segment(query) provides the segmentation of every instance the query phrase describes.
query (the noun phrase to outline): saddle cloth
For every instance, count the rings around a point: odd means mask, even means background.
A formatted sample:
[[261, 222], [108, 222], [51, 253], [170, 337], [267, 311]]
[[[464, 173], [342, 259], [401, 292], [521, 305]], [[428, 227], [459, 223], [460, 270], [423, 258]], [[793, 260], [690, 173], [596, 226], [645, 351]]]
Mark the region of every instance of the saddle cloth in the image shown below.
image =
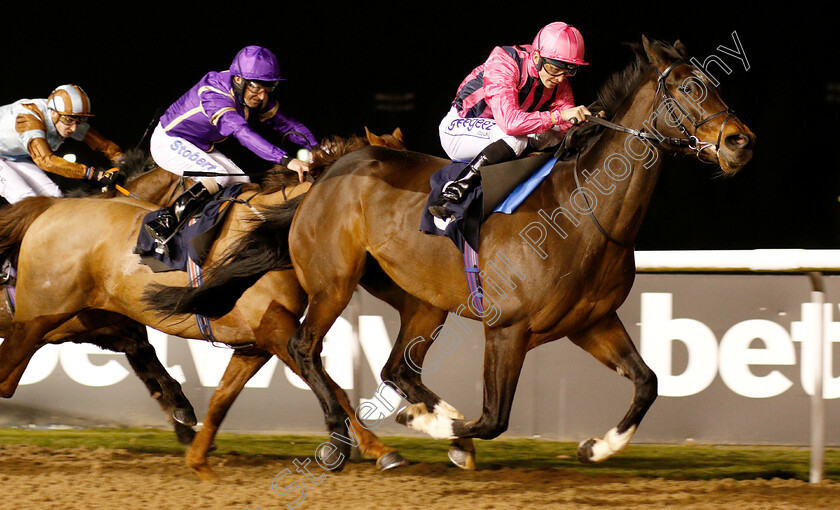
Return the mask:
[[[147, 232], [145, 228], [141, 228], [134, 252], [140, 255], [141, 262], [147, 265], [155, 272], [161, 272], [177, 270], [187, 271], [190, 260], [199, 266], [202, 266], [217, 235], [225, 214], [229, 209], [229, 199], [238, 195], [243, 187], [241, 183], [224, 188], [206, 204], [198, 218], [187, 223], [167, 244], [168, 254], [155, 252], [156, 244], [154, 238]], [[145, 216], [142, 223], [143, 227], [161, 214], [162, 210], [152, 212]]]
[[539, 153], [528, 157], [481, 168], [481, 185], [471, 191], [461, 203], [447, 206], [455, 219], [446, 221], [434, 217], [428, 211], [428, 207], [438, 199], [445, 184], [457, 178], [467, 163], [453, 163], [438, 170], [430, 179], [431, 191], [422, 212], [420, 230], [430, 234], [445, 236], [451, 239], [461, 252], [465, 252], [465, 243], [478, 252], [480, 226], [484, 218], [495, 212], [510, 214], [515, 210], [551, 171], [557, 161], [551, 154]]

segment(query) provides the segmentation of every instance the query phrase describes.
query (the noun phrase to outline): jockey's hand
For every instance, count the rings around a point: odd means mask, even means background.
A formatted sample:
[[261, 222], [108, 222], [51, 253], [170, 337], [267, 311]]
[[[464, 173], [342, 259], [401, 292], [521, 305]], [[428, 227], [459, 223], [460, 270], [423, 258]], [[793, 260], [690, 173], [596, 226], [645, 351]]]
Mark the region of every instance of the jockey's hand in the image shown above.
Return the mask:
[[579, 124], [586, 121], [586, 115], [591, 115], [591, 113], [586, 107], [581, 105], [575, 107], [560, 111], [560, 115], [563, 121], [569, 122], [573, 119], [577, 119], [577, 123]]
[[118, 168], [113, 168], [109, 169], [99, 169], [95, 170], [93, 177], [94, 180], [106, 187], [112, 187], [115, 185], [123, 185], [126, 180], [126, 175]]
[[305, 181], [304, 174], [309, 172], [309, 163], [293, 158], [286, 167], [298, 173], [299, 180], [302, 184]]

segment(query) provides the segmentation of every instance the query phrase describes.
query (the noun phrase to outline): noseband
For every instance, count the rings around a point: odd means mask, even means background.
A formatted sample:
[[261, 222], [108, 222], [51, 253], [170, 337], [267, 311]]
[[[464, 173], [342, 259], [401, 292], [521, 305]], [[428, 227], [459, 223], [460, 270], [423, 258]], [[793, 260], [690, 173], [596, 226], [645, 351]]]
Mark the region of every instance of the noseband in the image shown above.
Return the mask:
[[[634, 129], [614, 123], [593, 115], [586, 115], [587, 121], [604, 126], [610, 129], [630, 134], [640, 139], [657, 145], [666, 144], [675, 147], [686, 147], [694, 151], [698, 159], [705, 163], [719, 163], [719, 149], [724, 128], [731, 118], [735, 116], [735, 112], [730, 109], [725, 109], [718, 112], [696, 122], [691, 117], [687, 109], [683, 107], [668, 87], [666, 81], [671, 72], [677, 67], [684, 64], [690, 65], [685, 58], [672, 63], [663, 72], [658, 72], [657, 87], [654, 99], [661, 96], [673, 125], [679, 130], [683, 137], [663, 137], [656, 128], [657, 114], [654, 121], [654, 130], [656, 134], [649, 133], [642, 129]], [[710, 121], [724, 114], [727, 115], [720, 127], [716, 143], [705, 142], [700, 140], [696, 134], [699, 128]], [[623, 242], [616, 239], [607, 232], [596, 218], [585, 194], [584, 199], [589, 209], [588, 213], [601, 234], [609, 241], [625, 249], [632, 250], [635, 244], [629, 242]], [[701, 158], [702, 151], [713, 147], [715, 155], [715, 161], [706, 161]], [[575, 159], [573, 173], [577, 189], [581, 187], [578, 175], [578, 165], [580, 157], [579, 151]], [[676, 113], [675, 108], [679, 110], [683, 117], [691, 122], [694, 128], [693, 135]], [[655, 102], [654, 112], [659, 111], [659, 103]], [[578, 127], [577, 123], [573, 122], [573, 128]], [[567, 144], [567, 135], [563, 142]]]
[[[630, 134], [638, 138], [656, 145], [666, 144], [675, 147], [686, 147], [694, 151], [699, 160], [708, 163], [719, 163], [719, 150], [723, 131], [728, 122], [737, 115], [730, 109], [725, 109], [698, 121], [694, 121], [687, 110], [677, 99], [666, 84], [667, 78], [674, 69], [683, 64], [690, 65], [686, 59], [681, 59], [671, 64], [662, 72], [658, 73], [656, 92], [654, 98], [662, 96], [662, 101], [665, 105], [672, 123], [681, 133], [684, 137], [666, 137], [659, 134], [655, 123], [658, 118], [657, 114], [654, 123], [654, 130], [657, 134], [648, 133], [643, 129], [634, 129], [614, 123], [593, 115], [586, 115], [587, 121], [604, 126], [610, 129]], [[716, 143], [702, 141], [696, 135], [698, 129], [710, 121], [724, 114], [727, 115], [720, 127]], [[708, 148], [714, 148], [715, 161], [706, 161], [701, 158], [701, 153]], [[692, 134], [675, 112], [675, 108], [694, 126], [694, 133]], [[654, 108], [654, 112], [659, 111], [658, 103]]]
[[[696, 122], [691, 117], [687, 109], [683, 107], [668, 87], [665, 80], [676, 67], [689, 63], [685, 58], [673, 63], [660, 73], [657, 82], [656, 98], [662, 91], [663, 102], [667, 108], [670, 118], [685, 138], [679, 139], [678, 146], [684, 146], [694, 151], [697, 157], [702, 161], [701, 152], [708, 148], [714, 148], [715, 161], [710, 163], [719, 163], [719, 150], [723, 132], [730, 119], [735, 116], [735, 112], [730, 109], [722, 110]], [[720, 127], [716, 143], [705, 142], [700, 140], [696, 135], [698, 128], [725, 113], [726, 117]], [[694, 127], [694, 134], [691, 134], [674, 110], [675, 105], [680, 112]]]

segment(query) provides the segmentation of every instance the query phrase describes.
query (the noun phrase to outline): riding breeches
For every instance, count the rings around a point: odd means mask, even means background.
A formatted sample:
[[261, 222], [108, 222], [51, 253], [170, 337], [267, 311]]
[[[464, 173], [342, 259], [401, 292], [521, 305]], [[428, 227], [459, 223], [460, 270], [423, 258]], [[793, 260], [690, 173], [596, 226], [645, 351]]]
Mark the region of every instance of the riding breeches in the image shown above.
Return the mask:
[[[237, 182], [250, 182], [249, 178], [233, 161], [223, 154], [215, 150], [205, 151], [181, 137], [171, 136], [164, 131], [159, 123], [152, 135], [150, 142], [150, 150], [155, 163], [169, 172], [182, 176], [187, 172], [196, 172], [190, 175], [194, 178], [201, 178], [200, 172], [206, 173], [222, 186], [227, 186]], [[214, 175], [216, 174], [235, 174], [233, 175]]]
[[501, 139], [505, 141], [513, 150], [517, 156], [521, 155], [529, 146], [534, 149], [541, 150], [559, 143], [562, 139], [562, 132], [552, 129], [545, 132], [518, 136], [506, 134], [493, 118], [461, 118], [454, 106], [439, 124], [439, 133], [442, 147], [448, 156], [454, 161], [470, 161], [489, 144]]
[[25, 198], [35, 196], [47, 196], [58, 197], [62, 196], [62, 192], [56, 183], [50, 179], [46, 173], [28, 158], [20, 160], [11, 160], [0, 158], [0, 193], [8, 202], [13, 204]]

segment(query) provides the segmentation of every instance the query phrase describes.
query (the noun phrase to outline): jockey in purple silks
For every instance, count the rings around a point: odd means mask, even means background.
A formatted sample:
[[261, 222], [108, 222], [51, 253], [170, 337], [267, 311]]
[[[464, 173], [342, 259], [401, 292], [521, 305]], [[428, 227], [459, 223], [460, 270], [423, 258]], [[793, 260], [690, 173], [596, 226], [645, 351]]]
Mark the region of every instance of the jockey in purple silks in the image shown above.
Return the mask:
[[160, 244], [169, 238], [181, 221], [195, 213], [219, 188], [236, 182], [249, 182], [243, 171], [230, 159], [213, 148], [214, 144], [232, 135], [244, 146], [264, 160], [282, 165], [297, 172], [301, 181], [309, 168], [308, 163], [290, 156], [258, 134], [249, 124], [249, 120], [261, 122], [282, 133], [289, 133], [293, 142], [306, 147], [313, 147], [318, 145], [310, 130], [301, 123], [280, 111], [277, 101], [269, 95], [282, 79], [276, 56], [270, 50], [257, 46], [247, 46], [238, 52], [227, 71], [208, 73], [185, 94], [167, 109], [153, 133], [150, 144], [152, 157], [159, 166], [180, 176], [190, 171], [239, 175], [201, 178], [157, 218], [146, 225], [146, 229]]
[[563, 22], [553, 22], [541, 28], [532, 45], [495, 47], [485, 62], [476, 68], [461, 83], [451, 108], [440, 124], [439, 130], [442, 146], [449, 157], [457, 161], [470, 161], [458, 178], [445, 185], [438, 200], [429, 207], [429, 212], [436, 217], [446, 220], [450, 215], [445, 205], [460, 203], [481, 181], [479, 170], [483, 165], [500, 163], [520, 155], [529, 147], [540, 151], [560, 142], [574, 119], [583, 122], [589, 111], [585, 106], [575, 106], [572, 90], [567, 78], [573, 76], [581, 65], [589, 65], [584, 60], [584, 44], [582, 36], [577, 29]]

